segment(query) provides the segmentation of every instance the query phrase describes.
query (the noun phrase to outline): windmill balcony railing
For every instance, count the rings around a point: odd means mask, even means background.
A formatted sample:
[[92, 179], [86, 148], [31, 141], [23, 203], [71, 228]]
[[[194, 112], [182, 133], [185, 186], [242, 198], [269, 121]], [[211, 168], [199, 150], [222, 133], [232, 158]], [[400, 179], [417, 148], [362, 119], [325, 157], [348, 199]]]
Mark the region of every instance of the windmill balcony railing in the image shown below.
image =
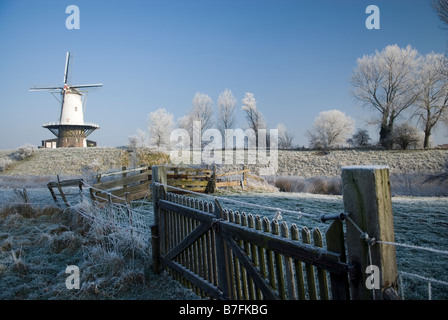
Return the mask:
[[99, 128], [99, 125], [94, 123], [85, 122], [77, 124], [78, 123], [74, 123], [68, 124], [70, 123], [52, 122], [47, 123], [43, 124], [43, 127], [54, 126], [64, 125], [65, 126], [88, 126], [92, 127]]

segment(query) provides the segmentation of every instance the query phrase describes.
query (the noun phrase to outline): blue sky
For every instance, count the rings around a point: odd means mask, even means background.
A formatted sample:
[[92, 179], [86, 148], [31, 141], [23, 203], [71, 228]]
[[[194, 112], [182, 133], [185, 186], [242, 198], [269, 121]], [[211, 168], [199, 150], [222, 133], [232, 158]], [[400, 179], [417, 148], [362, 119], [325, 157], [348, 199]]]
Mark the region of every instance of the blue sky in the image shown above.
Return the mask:
[[[164, 107], [178, 119], [187, 113], [196, 92], [207, 93], [216, 102], [220, 93], [228, 87], [238, 100], [236, 127], [245, 128], [245, 120], [241, 110], [241, 100], [246, 92], [252, 92], [271, 129], [282, 123], [295, 135], [294, 144], [307, 145], [306, 131], [320, 111], [338, 109], [355, 119], [357, 128], [364, 127], [377, 113], [361, 108], [350, 94], [350, 76], [356, 65], [356, 59], [392, 44], [404, 47], [410, 44], [422, 54], [432, 52], [445, 53], [448, 45], [448, 33], [430, 6], [430, 0], [196, 0], [64, 1], [0, 0], [0, 149], [16, 148], [26, 143], [41, 145], [41, 140], [54, 137], [41, 124], [58, 120], [60, 105], [49, 92], [28, 92], [32, 86], [60, 85], [63, 80], [66, 51], [73, 53], [72, 84], [104, 83], [104, 87], [89, 91], [84, 121], [98, 123], [101, 128], [89, 137], [101, 146], [118, 146], [126, 144], [129, 136], [135, 134], [137, 129], [146, 129], [148, 113]], [[380, 8], [380, 30], [369, 30], [365, 27], [366, 7], [373, 4]], [[76, 4], [80, 11], [80, 30], [66, 29], [66, 6]], [[434, 137], [435, 143], [445, 143], [448, 139], [445, 128], [440, 128]], [[377, 139], [377, 128], [368, 126], [372, 139]]]

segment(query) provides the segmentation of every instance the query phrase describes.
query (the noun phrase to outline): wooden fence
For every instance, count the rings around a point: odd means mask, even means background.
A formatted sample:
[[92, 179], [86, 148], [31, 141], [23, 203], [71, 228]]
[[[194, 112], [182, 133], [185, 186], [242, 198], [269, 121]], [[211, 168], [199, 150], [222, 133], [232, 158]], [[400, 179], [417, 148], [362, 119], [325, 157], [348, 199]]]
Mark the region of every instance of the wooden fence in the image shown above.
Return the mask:
[[[200, 295], [218, 299], [382, 299], [388, 298], [387, 292], [397, 287], [397, 275], [394, 249], [375, 246], [359, 235], [359, 224], [382, 239], [392, 239], [394, 226], [384, 219], [390, 200], [390, 188], [383, 169], [357, 171], [353, 168], [343, 171], [344, 192], [344, 206], [350, 209], [351, 220], [357, 228], [347, 224], [347, 231], [345, 235], [342, 221], [334, 220], [324, 237], [319, 229], [310, 230], [305, 227], [300, 230], [296, 226], [269, 220], [263, 217], [227, 210], [216, 200], [212, 203], [167, 191], [167, 171], [165, 167], [152, 167], [153, 181], [152, 187], [155, 221], [152, 227], [153, 268], [158, 272], [165, 268], [184, 285], [191, 288]], [[381, 274], [380, 288], [368, 289], [365, 284], [366, 275], [364, 270], [371, 264], [378, 266]]]
[[[63, 206], [60, 202], [61, 199], [66, 208], [70, 208], [73, 196], [77, 197], [76, 198], [75, 203], [79, 202], [79, 195], [82, 195], [83, 181], [84, 180], [80, 179], [60, 180], [59, 175], [57, 175], [57, 181], [51, 181], [47, 183], [47, 187], [51, 194], [53, 199], [58, 206]], [[64, 192], [63, 188], [67, 187], [77, 187], [79, 191], [76, 193], [70, 193]], [[60, 200], [57, 199], [60, 197]]]
[[[92, 199], [103, 202], [107, 201], [118, 202], [130, 201], [145, 198], [150, 196], [150, 186], [152, 178], [151, 167], [142, 167], [130, 169], [124, 167], [119, 171], [100, 174], [95, 176], [96, 182], [90, 189], [90, 195]], [[166, 166], [167, 184], [180, 189], [202, 193], [213, 193], [219, 188], [225, 188], [237, 186], [243, 187], [247, 186], [247, 178], [257, 179], [262, 180], [262, 179], [251, 174], [249, 170], [244, 168], [238, 171], [216, 174], [216, 168], [210, 169], [183, 167], [176, 167]], [[172, 191], [176, 193], [182, 193], [186, 191]], [[224, 181], [224, 177], [232, 177]], [[61, 189], [56, 182], [53, 187], [56, 186]]]
[[142, 167], [130, 169], [123, 167], [121, 171], [99, 174], [96, 177], [96, 182], [90, 189], [90, 195], [93, 200], [102, 202], [106, 201], [119, 202], [129, 202], [133, 200], [145, 198], [149, 196], [149, 192], [151, 181], [151, 167]]

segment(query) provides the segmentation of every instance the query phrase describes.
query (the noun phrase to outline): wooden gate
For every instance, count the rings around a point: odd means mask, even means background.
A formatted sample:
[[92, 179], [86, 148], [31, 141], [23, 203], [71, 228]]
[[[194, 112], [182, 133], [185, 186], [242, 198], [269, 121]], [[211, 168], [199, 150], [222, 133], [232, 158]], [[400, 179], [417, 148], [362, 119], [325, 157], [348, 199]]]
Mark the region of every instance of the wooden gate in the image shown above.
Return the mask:
[[202, 296], [208, 296], [215, 299], [348, 299], [347, 265], [344, 254], [342, 225], [340, 221], [335, 221], [328, 231], [326, 237], [331, 238], [332, 248], [323, 248], [323, 239], [319, 229], [310, 230], [304, 227], [301, 231], [294, 225], [289, 228], [285, 222], [279, 225], [277, 221], [248, 214], [229, 211], [221, 207], [217, 200], [213, 203], [164, 191], [164, 186], [155, 185], [153, 189], [156, 224], [152, 227], [154, 266], [157, 272], [166, 267], [173, 277]]

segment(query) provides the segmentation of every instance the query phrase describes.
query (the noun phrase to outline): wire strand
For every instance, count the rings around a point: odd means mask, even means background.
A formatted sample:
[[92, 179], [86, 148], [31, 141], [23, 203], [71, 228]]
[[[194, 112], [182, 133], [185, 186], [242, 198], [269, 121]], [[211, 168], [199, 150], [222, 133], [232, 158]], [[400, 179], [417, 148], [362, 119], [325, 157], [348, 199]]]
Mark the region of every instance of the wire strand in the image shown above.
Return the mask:
[[175, 187], [168, 185], [160, 183], [153, 183], [157, 186], [162, 186], [179, 191], [181, 191], [197, 195], [214, 199], [220, 199], [231, 202], [244, 205], [247, 206], [275, 211], [279, 211], [282, 213], [286, 213], [297, 214], [299, 217], [304, 216], [313, 218], [320, 219], [320, 217], [314, 214], [305, 213], [301, 211], [297, 211], [289, 210], [277, 207], [273, 207], [255, 204], [241, 201], [220, 196], [212, 196], [210, 195], [184, 189]]

